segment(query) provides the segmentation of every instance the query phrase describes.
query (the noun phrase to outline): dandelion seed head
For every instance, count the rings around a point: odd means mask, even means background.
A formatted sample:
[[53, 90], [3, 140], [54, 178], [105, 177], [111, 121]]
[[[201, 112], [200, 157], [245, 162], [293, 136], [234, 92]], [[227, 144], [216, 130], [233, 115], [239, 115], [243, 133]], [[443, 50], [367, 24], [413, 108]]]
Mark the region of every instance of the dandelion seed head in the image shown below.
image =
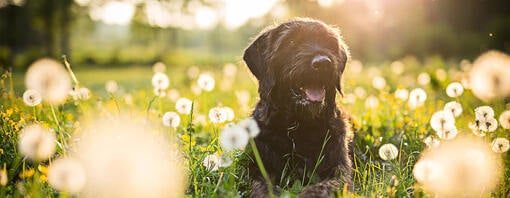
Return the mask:
[[227, 121], [228, 117], [227, 112], [221, 107], [213, 107], [215, 108], [211, 108], [209, 112], [209, 118], [212, 123], [223, 123]]
[[155, 73], [164, 73], [166, 70], [166, 65], [164, 63], [160, 62], [156, 62], [153, 66], [152, 68]]
[[225, 76], [230, 78], [235, 77], [235, 76], [237, 73], [237, 67], [236, 65], [231, 63], [228, 63], [224, 65], [223, 69], [223, 73]]
[[455, 98], [461, 96], [464, 90], [464, 88], [461, 83], [457, 82], [453, 82], [448, 85], [446, 89], [446, 92], [449, 97]]
[[232, 108], [228, 107], [222, 107], [223, 110], [226, 114], [226, 121], [231, 121], [235, 118], [235, 114]]
[[76, 158], [81, 161], [87, 176], [87, 183], [80, 195], [87, 197], [179, 197], [184, 195], [184, 187], [186, 183], [182, 162], [175, 149], [160, 133], [155, 133], [153, 129], [132, 118], [101, 118], [94, 122], [85, 124], [83, 132], [79, 135], [80, 141], [76, 143]]
[[427, 147], [436, 147], [440, 145], [440, 140], [431, 135], [424, 139], [424, 143], [425, 143]]
[[408, 106], [412, 109], [423, 106], [427, 98], [427, 95], [425, 91], [421, 88], [415, 88], [410, 92], [408, 102]]
[[440, 129], [442, 130], [437, 130], [436, 133], [438, 137], [444, 140], [450, 140], [456, 137], [458, 133], [458, 131], [456, 127], [454, 126], [449, 126], [445, 128]]
[[418, 84], [424, 86], [429, 84], [431, 79], [429, 74], [424, 72], [423, 72], [418, 75], [417, 80]]
[[248, 132], [242, 128], [236, 125], [229, 125], [224, 128], [220, 134], [219, 140], [220, 142], [221, 147], [226, 151], [232, 151], [230, 150], [240, 149], [240, 150], [244, 149], [248, 142], [249, 138]]
[[352, 72], [357, 74], [361, 73], [361, 72], [363, 69], [363, 65], [361, 61], [357, 60], [352, 60], [347, 68], [349, 68]]
[[386, 161], [392, 160], [398, 157], [398, 152], [399, 154], [398, 148], [394, 145], [390, 143], [389, 143], [382, 145], [379, 149], [379, 154], [380, 158]]
[[238, 104], [243, 105], [248, 105], [248, 104], [250, 100], [250, 92], [246, 91], [247, 90], [244, 90], [240, 91], [236, 91], [235, 93], [238, 103]]
[[436, 76], [440, 81], [444, 81], [446, 79], [447, 75], [446, 71], [444, 69], [440, 68], [441, 69], [436, 69], [435, 72]]
[[477, 122], [472, 122], [468, 123], [468, 128], [470, 128], [472, 130], [473, 134], [474, 134], [479, 137], [484, 137], [486, 135], [484, 131], [480, 130], [479, 125], [480, 125], [479, 121]]
[[470, 61], [466, 59], [462, 59], [460, 62], [460, 66], [462, 71], [469, 71], [471, 69], [472, 65]]
[[180, 123], [180, 119], [179, 115], [175, 112], [170, 112], [172, 111], [165, 113], [162, 118], [163, 124], [168, 127], [172, 127], [174, 128], [178, 127]]
[[159, 88], [154, 88], [153, 91], [155, 96], [161, 97], [161, 98], [166, 96], [167, 92], [163, 89]]
[[489, 118], [484, 120], [478, 120], [478, 129], [484, 132], [493, 132], [497, 129], [498, 125], [498, 123], [496, 119], [492, 117]]
[[342, 102], [346, 104], [351, 104], [355, 103], [357, 98], [356, 97], [354, 94], [350, 93], [347, 94], [346, 93], [342, 99]]
[[200, 69], [196, 66], [191, 66], [189, 69], [188, 67], [187, 74], [190, 79], [194, 79], [198, 77], [200, 73]]
[[377, 89], [380, 90], [384, 89], [384, 88], [386, 85], [386, 81], [383, 77], [379, 76], [377, 76], [372, 79], [372, 86]]
[[133, 105], [133, 98], [131, 94], [127, 94], [123, 96], [123, 100], [124, 100], [126, 104], [131, 105]]
[[55, 189], [59, 191], [70, 192], [68, 193], [76, 194], [80, 192], [84, 187], [86, 183], [86, 174], [84, 168], [81, 163], [77, 159], [71, 158], [61, 158], [54, 161], [49, 168], [48, 175], [48, 181], [51, 186]]
[[219, 167], [228, 167], [232, 165], [233, 164], [233, 160], [227, 155], [226, 154], [225, 152], [224, 154], [219, 157]]
[[25, 83], [28, 89], [32, 89], [38, 91], [41, 95], [43, 100], [50, 103], [55, 104], [60, 104], [64, 102], [68, 94], [71, 89], [71, 80], [67, 72], [62, 64], [52, 59], [47, 58], [39, 59], [30, 65], [26, 73], [25, 78]]
[[202, 90], [207, 91], [211, 91], [213, 90], [215, 85], [215, 81], [214, 79], [211, 75], [207, 74], [201, 74], [198, 78], [198, 85]]
[[220, 157], [216, 154], [212, 154], [207, 156], [206, 156], [203, 161], [202, 164], [207, 170], [212, 171], [217, 171], [219, 167], [220, 161]]
[[404, 100], [404, 101], [408, 99], [409, 93], [410, 92], [406, 89], [404, 88], [400, 88], [396, 90], [394, 94], [396, 98], [400, 100]]
[[494, 110], [489, 106], [482, 106], [475, 108], [475, 114], [476, 120], [485, 120], [494, 117]]
[[500, 178], [499, 176], [501, 171], [498, 165], [500, 161], [499, 157], [490, 152], [486, 143], [478, 138], [462, 137], [454, 140], [445, 142], [435, 148], [430, 148], [425, 151], [414, 167], [413, 174], [417, 180], [424, 188], [429, 193], [442, 197], [476, 197], [486, 195], [492, 191], [496, 186]]
[[194, 93], [192, 94], [199, 95], [202, 93], [202, 88], [199, 86], [195, 84], [191, 86], [191, 91]]
[[424, 183], [437, 180], [441, 177], [443, 169], [441, 168], [439, 164], [431, 160], [427, 160], [423, 159], [418, 161], [415, 165], [413, 169], [413, 174], [416, 180], [420, 183]]
[[169, 91], [168, 89], [167, 95], [169, 99], [173, 101], [177, 101], [179, 99], [180, 95], [179, 91], [175, 89], [170, 89]]
[[451, 114], [455, 117], [459, 117], [462, 113], [463, 110], [461, 104], [455, 101], [451, 101], [451, 102], [446, 103], [444, 107], [443, 111], [453, 113]]
[[21, 132], [19, 139], [19, 148], [21, 153], [25, 156], [32, 160], [37, 161], [44, 161], [51, 157], [54, 153], [56, 149], [56, 139], [54, 133], [38, 124], [31, 124], [33, 125], [26, 126]]
[[400, 75], [401, 74], [404, 72], [404, 64], [400, 61], [396, 61], [392, 62], [390, 66], [391, 70], [394, 74]]
[[118, 86], [117, 82], [113, 80], [110, 80], [106, 82], [105, 87], [106, 91], [110, 93], [114, 93], [117, 92], [119, 87]]
[[180, 98], [176, 101], [175, 108], [178, 113], [187, 115], [187, 114], [191, 113], [192, 108], [193, 104], [194, 103], [190, 100], [186, 98]]
[[89, 89], [85, 87], [80, 87], [78, 90], [78, 98], [82, 100], [86, 100], [90, 99], [91, 95], [91, 93]]
[[499, 137], [500, 138], [496, 138], [492, 141], [491, 146], [492, 151], [496, 153], [502, 153], [507, 152], [510, 148], [510, 143], [508, 139]]
[[364, 88], [362, 87], [357, 87], [354, 89], [354, 93], [358, 98], [363, 99], [365, 98], [367, 94]]
[[485, 101], [489, 101], [499, 97], [506, 97], [510, 96], [510, 78], [506, 75], [510, 73], [510, 56], [502, 52], [493, 50], [485, 53], [481, 55], [474, 61], [473, 66], [469, 73], [470, 87], [474, 95], [478, 98]]
[[41, 103], [42, 99], [42, 98], [41, 94], [37, 91], [33, 89], [27, 89], [23, 94], [23, 100], [26, 105], [31, 107], [36, 106]]
[[169, 84], [169, 79], [167, 75], [166, 74], [157, 72], [157, 73], [154, 74], [151, 81], [154, 88], [159, 89], [160, 89], [164, 90], [168, 88]]
[[502, 112], [499, 117], [499, 122], [502, 128], [506, 129], [510, 129], [510, 110], [505, 110], [507, 111]]
[[260, 129], [258, 126], [257, 122], [254, 118], [250, 117], [250, 118], [245, 119], [239, 122], [238, 125], [242, 128], [248, 133], [249, 137], [255, 138], [260, 133]]
[[379, 101], [377, 97], [370, 95], [372, 96], [367, 97], [365, 101], [365, 107], [370, 108], [377, 108], [379, 105]]

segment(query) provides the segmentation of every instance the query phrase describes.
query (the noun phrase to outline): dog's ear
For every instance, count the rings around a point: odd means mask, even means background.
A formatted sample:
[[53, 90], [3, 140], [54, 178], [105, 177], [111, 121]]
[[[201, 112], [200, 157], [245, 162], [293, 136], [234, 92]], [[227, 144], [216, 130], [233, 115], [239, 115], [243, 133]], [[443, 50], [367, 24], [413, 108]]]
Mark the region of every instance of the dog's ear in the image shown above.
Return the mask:
[[243, 58], [250, 70], [255, 76], [259, 81], [263, 78], [264, 73], [266, 73], [267, 68], [264, 56], [264, 52], [267, 46], [267, 38], [269, 34], [269, 31], [267, 31], [262, 34], [256, 38], [244, 52]]
[[268, 30], [263, 33], [255, 39], [251, 45], [246, 49], [244, 53], [243, 58], [250, 70], [255, 76], [259, 81], [259, 93], [261, 94], [261, 98], [267, 99], [271, 96], [272, 90], [275, 84], [275, 78], [273, 77], [273, 73], [268, 71], [270, 69], [266, 62], [267, 58], [266, 55], [269, 45], [269, 36], [273, 30]]
[[342, 76], [347, 63], [350, 58], [350, 55], [349, 50], [346, 44], [339, 38], [339, 53], [340, 61], [338, 67], [338, 76], [336, 88], [341, 95], [343, 96], [341, 81], [341, 76]]

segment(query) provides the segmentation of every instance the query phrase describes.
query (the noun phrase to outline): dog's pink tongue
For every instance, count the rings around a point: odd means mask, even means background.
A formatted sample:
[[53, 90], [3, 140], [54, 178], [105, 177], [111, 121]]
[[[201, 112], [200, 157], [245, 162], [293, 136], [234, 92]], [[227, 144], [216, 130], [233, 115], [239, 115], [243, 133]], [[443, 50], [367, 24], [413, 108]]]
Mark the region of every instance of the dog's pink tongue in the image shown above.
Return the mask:
[[325, 96], [325, 90], [321, 87], [310, 87], [305, 89], [305, 93], [308, 99], [308, 100], [316, 102], [322, 102]]

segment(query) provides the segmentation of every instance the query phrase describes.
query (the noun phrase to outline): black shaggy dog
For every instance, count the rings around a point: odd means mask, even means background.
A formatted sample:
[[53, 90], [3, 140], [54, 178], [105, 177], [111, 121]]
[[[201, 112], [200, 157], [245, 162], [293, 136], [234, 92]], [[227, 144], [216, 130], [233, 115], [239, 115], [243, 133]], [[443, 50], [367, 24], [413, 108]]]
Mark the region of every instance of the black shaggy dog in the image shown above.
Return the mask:
[[[348, 145], [351, 135], [351, 131], [343, 113], [338, 109], [335, 101], [336, 91], [341, 92], [341, 79], [348, 57], [348, 49], [341, 39], [337, 30], [317, 20], [299, 18], [281, 24], [262, 32], [250, 46], [245, 50], [243, 58], [250, 70], [259, 81], [259, 88], [260, 100], [253, 112], [253, 116], [259, 125], [261, 133], [255, 138], [255, 142], [272, 184], [285, 184], [284, 180], [290, 176], [302, 180], [306, 184], [310, 181], [318, 183], [306, 188], [299, 196], [304, 197], [329, 197], [333, 191], [352, 186], [351, 177], [352, 173]], [[267, 197], [269, 192], [265, 180], [256, 164], [252, 163], [250, 170], [254, 178], [251, 197]], [[276, 189], [271, 189], [276, 193]]]

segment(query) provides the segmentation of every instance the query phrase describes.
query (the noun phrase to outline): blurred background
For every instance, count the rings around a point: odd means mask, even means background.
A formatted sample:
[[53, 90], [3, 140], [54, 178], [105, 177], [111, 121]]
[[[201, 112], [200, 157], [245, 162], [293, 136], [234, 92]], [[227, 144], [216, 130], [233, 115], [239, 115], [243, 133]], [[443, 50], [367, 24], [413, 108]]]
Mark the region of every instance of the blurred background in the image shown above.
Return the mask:
[[160, 60], [170, 66], [188, 66], [193, 65], [220, 66], [228, 62], [240, 63], [243, 50], [264, 27], [294, 17], [309, 17], [319, 19], [339, 27], [351, 49], [353, 58], [368, 62], [391, 61], [411, 55], [420, 59], [433, 55], [451, 59], [472, 59], [488, 49], [498, 49], [505, 52], [510, 52], [510, 1], [506, 0], [286, 0], [84, 0], [0, 0], [0, 63], [3, 68], [13, 68], [18, 71], [26, 69], [32, 61], [43, 56], [60, 57], [63, 53], [69, 56], [74, 67], [106, 67], [132, 65], [150, 65]]

